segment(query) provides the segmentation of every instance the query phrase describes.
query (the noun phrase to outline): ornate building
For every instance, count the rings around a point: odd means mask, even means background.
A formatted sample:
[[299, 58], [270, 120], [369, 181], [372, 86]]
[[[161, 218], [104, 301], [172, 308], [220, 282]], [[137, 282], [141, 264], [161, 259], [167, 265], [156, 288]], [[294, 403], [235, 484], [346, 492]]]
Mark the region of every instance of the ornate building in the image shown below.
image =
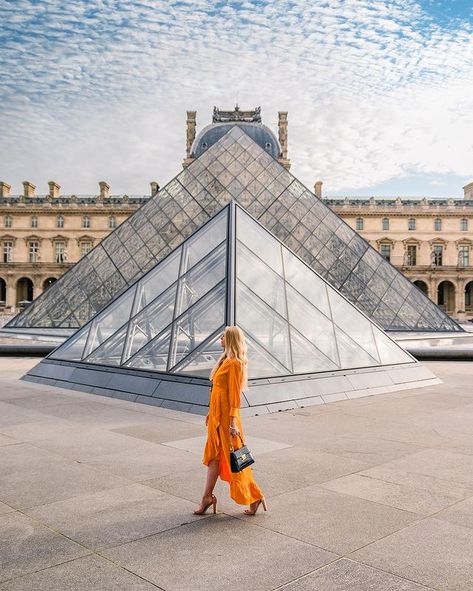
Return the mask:
[[[322, 200], [330, 207], [436, 303], [455, 319], [462, 320], [473, 318], [473, 182], [464, 187], [464, 199], [379, 197], [327, 197]], [[315, 192], [321, 198], [322, 184], [319, 180], [315, 185]]]
[[[49, 193], [41, 195], [36, 195], [36, 187], [26, 180], [23, 184], [23, 194], [11, 194], [11, 187], [5, 181], [0, 183], [0, 309], [12, 313], [34, 299], [136, 210], [150, 196], [142, 195], [112, 195], [107, 182], [99, 182], [99, 195], [65, 195], [60, 193], [60, 186], [53, 181], [49, 182]], [[151, 182], [151, 196], [158, 192], [158, 183]]]

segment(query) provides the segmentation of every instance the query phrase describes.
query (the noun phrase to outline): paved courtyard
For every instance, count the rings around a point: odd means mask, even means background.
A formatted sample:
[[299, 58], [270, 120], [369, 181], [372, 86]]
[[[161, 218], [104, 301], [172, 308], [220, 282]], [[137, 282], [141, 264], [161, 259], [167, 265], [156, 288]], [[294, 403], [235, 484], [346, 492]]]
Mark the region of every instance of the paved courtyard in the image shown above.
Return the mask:
[[191, 514], [200, 497], [205, 471], [199, 462], [205, 435], [202, 417], [17, 380], [39, 359], [0, 359], [0, 591], [96, 591], [228, 591], [416, 591], [441, 590], [472, 591], [473, 585], [473, 362], [445, 362], [425, 363], [445, 382], [439, 386], [341, 402], [246, 419], [247, 441], [256, 455], [255, 474], [268, 499], [269, 512], [246, 518], [239, 507], [229, 502], [226, 484], [218, 484], [218, 516], [195, 517]]

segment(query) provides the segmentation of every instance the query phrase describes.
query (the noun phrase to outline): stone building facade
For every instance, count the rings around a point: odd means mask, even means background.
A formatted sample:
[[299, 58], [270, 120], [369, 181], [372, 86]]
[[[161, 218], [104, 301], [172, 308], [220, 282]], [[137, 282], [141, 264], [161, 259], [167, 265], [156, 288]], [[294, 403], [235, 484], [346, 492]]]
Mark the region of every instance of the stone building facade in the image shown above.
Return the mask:
[[[107, 182], [100, 182], [98, 195], [61, 195], [59, 184], [49, 181], [49, 193], [36, 195], [36, 186], [25, 180], [22, 194], [12, 194], [10, 185], [0, 181], [0, 310], [11, 314], [31, 301], [56, 280], [147, 200], [150, 196], [144, 195], [112, 195]], [[151, 182], [151, 195], [155, 194], [159, 188], [157, 182]]]
[[353, 228], [375, 247], [436, 303], [455, 319], [462, 320], [473, 318], [473, 182], [464, 187], [464, 198], [456, 199], [425, 198], [353, 197], [322, 197], [322, 185], [319, 180], [314, 187], [316, 194]]

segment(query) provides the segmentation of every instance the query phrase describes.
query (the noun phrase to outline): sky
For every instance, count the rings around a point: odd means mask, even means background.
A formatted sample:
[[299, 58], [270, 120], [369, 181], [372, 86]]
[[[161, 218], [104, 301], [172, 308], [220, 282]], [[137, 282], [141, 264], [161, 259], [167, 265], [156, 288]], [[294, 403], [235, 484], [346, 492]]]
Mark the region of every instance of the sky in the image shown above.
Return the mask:
[[22, 180], [34, 182], [40, 195], [47, 192], [50, 179], [60, 183], [65, 194], [96, 194], [99, 180], [109, 182], [112, 193], [148, 194], [150, 180], [163, 186], [180, 171], [185, 152], [186, 110], [196, 110], [198, 131], [211, 122], [212, 107], [233, 108], [237, 97], [241, 109], [262, 106], [263, 122], [276, 131], [278, 110], [289, 111], [289, 153], [293, 173], [310, 188], [317, 179], [324, 182], [324, 195], [410, 195], [462, 197], [462, 186], [473, 180], [473, 2], [464, 0], [257, 0], [227, 1], [197, 0], [0, 0], [0, 179], [12, 185], [12, 193], [22, 193]]

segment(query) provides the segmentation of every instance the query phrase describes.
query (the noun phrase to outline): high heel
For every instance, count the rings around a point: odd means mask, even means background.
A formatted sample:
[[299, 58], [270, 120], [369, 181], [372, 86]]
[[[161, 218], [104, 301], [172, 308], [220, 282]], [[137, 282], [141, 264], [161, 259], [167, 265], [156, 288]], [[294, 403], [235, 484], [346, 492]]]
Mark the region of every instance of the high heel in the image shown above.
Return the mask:
[[258, 510], [260, 505], [262, 504], [264, 511], [267, 511], [267, 506], [266, 502], [265, 497], [263, 497], [257, 501], [257, 505], [253, 511], [250, 509], [243, 512], [247, 515], [255, 515]]
[[204, 515], [210, 506], [213, 506], [213, 514], [216, 514], [217, 510], [217, 500], [216, 496], [212, 494], [211, 497], [212, 497], [211, 502], [206, 505], [203, 509], [199, 510], [196, 510], [192, 513], [195, 515]]

